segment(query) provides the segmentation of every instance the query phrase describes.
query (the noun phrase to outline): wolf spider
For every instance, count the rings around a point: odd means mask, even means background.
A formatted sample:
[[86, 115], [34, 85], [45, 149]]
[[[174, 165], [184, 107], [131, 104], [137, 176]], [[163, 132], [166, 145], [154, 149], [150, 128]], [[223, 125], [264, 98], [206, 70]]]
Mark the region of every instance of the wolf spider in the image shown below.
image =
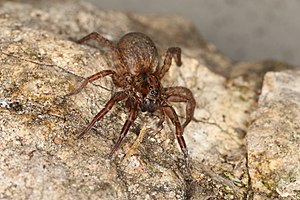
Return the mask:
[[[79, 93], [88, 83], [104, 77], [110, 75], [114, 84], [124, 90], [116, 93], [106, 104], [102, 110], [97, 114], [87, 126], [78, 136], [79, 139], [90, 130], [96, 122], [100, 120], [110, 111], [114, 104], [120, 101], [126, 100], [126, 105], [129, 109], [129, 115], [122, 129], [119, 137], [110, 154], [110, 157], [118, 149], [123, 139], [126, 135], [131, 125], [136, 119], [138, 111], [153, 113], [159, 110], [159, 120], [158, 125], [162, 125], [166, 114], [175, 127], [177, 140], [184, 155], [185, 163], [189, 169], [188, 152], [185, 141], [183, 137], [183, 131], [192, 119], [196, 103], [192, 93], [188, 88], [177, 86], [164, 88], [161, 83], [161, 80], [168, 71], [173, 57], [178, 67], [182, 64], [181, 59], [181, 49], [178, 47], [171, 47], [167, 50], [163, 65], [159, 66], [159, 58], [157, 49], [154, 43], [149, 37], [142, 33], [136, 32], [132, 32], [124, 35], [116, 44], [94, 31], [76, 42], [81, 43], [93, 39], [111, 49], [116, 59], [114, 63], [115, 70], [103, 70], [85, 79], [79, 87], [67, 96]], [[177, 114], [169, 102], [186, 102], [186, 119], [182, 126]]]

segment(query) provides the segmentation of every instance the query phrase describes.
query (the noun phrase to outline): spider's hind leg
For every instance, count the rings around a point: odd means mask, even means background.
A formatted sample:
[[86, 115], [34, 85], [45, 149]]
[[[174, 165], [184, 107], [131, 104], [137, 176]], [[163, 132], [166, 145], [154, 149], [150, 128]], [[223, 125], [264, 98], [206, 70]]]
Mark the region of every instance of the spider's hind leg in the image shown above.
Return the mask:
[[167, 50], [163, 66], [157, 69], [156, 74], [161, 80], [168, 71], [172, 63], [172, 59], [173, 57], [178, 67], [182, 65], [181, 58], [181, 48], [177, 47], [171, 47]]
[[89, 40], [95, 40], [104, 45], [115, 51], [116, 49], [116, 48], [113, 42], [104, 37], [100, 34], [96, 32], [93, 32], [89, 34], [82, 38], [77, 41], [77, 43], [82, 43]]

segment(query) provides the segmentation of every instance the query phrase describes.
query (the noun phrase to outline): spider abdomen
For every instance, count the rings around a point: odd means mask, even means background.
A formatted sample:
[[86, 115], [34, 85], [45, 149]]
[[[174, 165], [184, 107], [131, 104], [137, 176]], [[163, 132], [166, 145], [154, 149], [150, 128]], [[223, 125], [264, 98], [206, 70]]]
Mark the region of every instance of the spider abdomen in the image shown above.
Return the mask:
[[137, 75], [141, 73], [146, 71], [154, 73], [159, 63], [158, 57], [159, 58], [157, 50], [155, 45], [153, 41], [146, 35], [142, 33], [136, 32], [132, 32], [125, 35], [121, 38], [117, 44], [117, 47], [120, 53], [119, 53], [122, 63], [128, 70], [132, 75]]

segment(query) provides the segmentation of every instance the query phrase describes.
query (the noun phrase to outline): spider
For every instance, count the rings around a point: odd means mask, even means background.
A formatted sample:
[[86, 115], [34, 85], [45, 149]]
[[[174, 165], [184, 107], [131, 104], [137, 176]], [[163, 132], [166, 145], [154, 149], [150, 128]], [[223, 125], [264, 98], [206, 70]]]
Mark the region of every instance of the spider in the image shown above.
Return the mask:
[[[69, 96], [79, 93], [88, 83], [104, 77], [111, 75], [113, 83], [118, 87], [122, 88], [123, 90], [115, 93], [109, 101], [105, 105], [103, 109], [98, 113], [78, 136], [79, 139], [90, 130], [96, 122], [100, 120], [111, 110], [115, 103], [122, 101], [126, 101], [125, 105], [129, 108], [129, 115], [122, 129], [118, 139], [111, 151], [110, 158], [120, 146], [130, 127], [135, 120], [139, 111], [153, 113], [159, 110], [159, 119], [158, 126], [162, 126], [165, 119], [165, 115], [170, 119], [175, 128], [176, 137], [183, 153], [187, 167], [189, 168], [188, 152], [183, 135], [184, 128], [189, 124], [193, 117], [195, 107], [196, 103], [192, 93], [189, 89], [181, 86], [171, 87], [164, 88], [160, 82], [169, 69], [173, 58], [178, 66], [181, 66], [181, 49], [178, 47], [172, 47], [168, 48], [163, 64], [159, 66], [159, 58], [156, 46], [152, 40], [145, 34], [138, 32], [131, 32], [124, 35], [116, 44], [94, 31], [76, 42], [81, 43], [93, 39], [112, 50], [115, 57], [114, 70], [104, 70], [92, 75], [85, 79], [79, 87], [67, 95]], [[182, 126], [174, 109], [168, 102], [186, 102], [186, 119]]]

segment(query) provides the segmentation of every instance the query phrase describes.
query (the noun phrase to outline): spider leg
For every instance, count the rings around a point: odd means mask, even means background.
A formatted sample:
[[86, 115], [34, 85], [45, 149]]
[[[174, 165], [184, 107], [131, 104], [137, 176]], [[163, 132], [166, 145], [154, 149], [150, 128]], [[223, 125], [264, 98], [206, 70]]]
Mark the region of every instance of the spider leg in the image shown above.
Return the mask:
[[185, 141], [183, 137], [183, 129], [181, 125], [178, 117], [175, 111], [171, 106], [165, 105], [164, 105], [163, 109], [165, 113], [170, 119], [175, 127], [176, 131], [176, 137], [179, 144], [182, 152], [183, 152], [185, 161], [185, 164], [190, 177], [192, 177], [191, 174], [190, 170], [189, 163], [188, 149], [187, 149]]
[[109, 40], [104, 37], [100, 34], [96, 32], [93, 32], [84, 37], [78, 40], [77, 43], [82, 43], [89, 40], [95, 40], [104, 45], [115, 51], [116, 49], [116, 48], [112, 41]]
[[77, 94], [82, 91], [82, 90], [88, 83], [104, 77], [108, 75], [114, 74], [113, 75], [114, 77], [116, 73], [112, 70], [104, 70], [102, 71], [101, 71], [93, 75], [90, 75], [92, 76], [86, 78], [79, 87], [72, 92], [66, 95], [67, 96], [69, 96]]
[[165, 114], [161, 106], [159, 110], [160, 111], [159, 114], [158, 118], [159, 116], [159, 122], [157, 123], [157, 127], [162, 127], [163, 123], [165, 119]]
[[92, 128], [96, 122], [102, 119], [111, 109], [115, 103], [123, 100], [127, 98], [128, 96], [128, 95], [125, 91], [121, 91], [121, 92], [116, 93], [106, 104], [104, 108], [98, 113], [88, 125], [77, 137], [78, 139], [80, 138]]
[[113, 157], [112, 156], [118, 148], [119, 148], [122, 141], [128, 132], [129, 129], [131, 125], [135, 120], [137, 116], [137, 103], [134, 101], [133, 100], [130, 106], [130, 113], [122, 129], [119, 137], [117, 141], [111, 151], [109, 155], [109, 157]]
[[165, 89], [165, 93], [167, 97], [167, 100], [171, 102], [185, 102], [186, 104], [186, 120], [183, 125], [182, 124], [183, 129], [189, 124], [193, 117], [196, 104], [196, 102], [191, 91], [187, 88], [178, 86], [176, 87], [170, 87]]
[[173, 57], [178, 67], [182, 65], [181, 58], [181, 49], [178, 47], [171, 47], [167, 50], [163, 66], [156, 71], [156, 75], [162, 79], [171, 66], [172, 60]]

